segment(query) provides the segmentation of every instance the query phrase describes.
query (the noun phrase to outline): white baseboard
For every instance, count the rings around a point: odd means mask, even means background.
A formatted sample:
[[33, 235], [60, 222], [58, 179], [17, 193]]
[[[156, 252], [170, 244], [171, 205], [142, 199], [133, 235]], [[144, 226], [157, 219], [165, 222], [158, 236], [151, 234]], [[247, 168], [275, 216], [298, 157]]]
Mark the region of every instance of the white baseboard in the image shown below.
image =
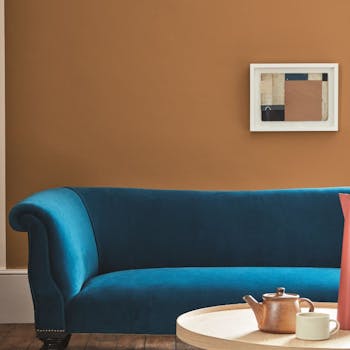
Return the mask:
[[28, 281], [27, 272], [26, 270], [9, 269], [1, 270], [0, 271], [0, 323], [34, 323], [34, 314], [32, 300]]

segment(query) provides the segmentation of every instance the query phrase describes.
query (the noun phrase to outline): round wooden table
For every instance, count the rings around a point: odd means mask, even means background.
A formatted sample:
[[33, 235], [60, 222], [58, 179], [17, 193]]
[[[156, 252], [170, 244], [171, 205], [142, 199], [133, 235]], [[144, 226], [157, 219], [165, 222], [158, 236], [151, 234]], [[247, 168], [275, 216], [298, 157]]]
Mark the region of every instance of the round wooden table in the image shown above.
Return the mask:
[[[350, 349], [350, 331], [345, 331], [341, 330], [329, 339], [321, 341], [306, 341], [297, 339], [294, 334], [274, 334], [262, 332], [258, 330], [257, 323], [253, 312], [247, 304], [234, 304], [232, 305], [226, 305], [210, 307], [196, 310], [183, 314], [177, 318], [176, 333], [177, 337], [183, 342], [197, 348], [215, 350], [256, 350], [279, 349], [327, 349], [331, 350], [336, 349]], [[336, 303], [315, 303], [315, 312], [323, 312], [331, 314], [331, 318], [336, 318]]]

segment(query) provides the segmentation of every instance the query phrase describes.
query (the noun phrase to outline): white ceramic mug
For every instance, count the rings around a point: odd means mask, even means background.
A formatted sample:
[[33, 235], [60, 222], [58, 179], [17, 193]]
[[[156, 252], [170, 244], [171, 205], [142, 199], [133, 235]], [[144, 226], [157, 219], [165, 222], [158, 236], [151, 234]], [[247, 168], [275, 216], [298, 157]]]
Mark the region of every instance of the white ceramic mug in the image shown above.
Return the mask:
[[[302, 312], [296, 314], [296, 338], [304, 340], [325, 340], [339, 331], [339, 322], [335, 320], [330, 318], [329, 314], [324, 313], [312, 312]], [[336, 325], [330, 330], [330, 324], [333, 323]]]

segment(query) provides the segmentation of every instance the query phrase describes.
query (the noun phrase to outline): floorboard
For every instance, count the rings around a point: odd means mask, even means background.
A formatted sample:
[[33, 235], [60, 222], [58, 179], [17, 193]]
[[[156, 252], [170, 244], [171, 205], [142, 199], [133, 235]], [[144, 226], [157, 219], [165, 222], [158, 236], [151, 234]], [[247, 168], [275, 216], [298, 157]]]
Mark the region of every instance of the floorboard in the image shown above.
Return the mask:
[[86, 350], [89, 342], [92, 335], [90, 334], [73, 334], [69, 343], [69, 345], [68, 349], [81, 350]]
[[159, 335], [148, 335], [146, 336], [145, 345], [145, 349], [150, 350], [156, 350], [160, 349], [165, 350], [174, 350], [175, 348], [175, 336], [171, 335], [157, 336]]
[[[69, 346], [67, 350], [151, 350], [175, 350], [175, 335], [140, 335], [118, 334], [73, 334], [70, 341]], [[0, 324], [0, 350], [40, 350], [42, 343], [36, 338], [33, 324]], [[177, 343], [179, 350], [187, 350], [189, 347]]]
[[137, 335], [119, 334], [116, 343], [116, 349], [119, 350], [144, 350], [145, 348], [145, 342], [146, 336], [144, 335]]
[[34, 339], [30, 338], [16, 337], [9, 336], [7, 336], [2, 339], [0, 347], [1, 350], [12, 350], [16, 349], [17, 350], [27, 350]]
[[87, 344], [86, 349], [87, 350], [95, 350], [99, 349], [103, 350], [116, 349], [117, 343], [116, 344], [117, 339], [117, 335], [113, 334], [92, 334]]

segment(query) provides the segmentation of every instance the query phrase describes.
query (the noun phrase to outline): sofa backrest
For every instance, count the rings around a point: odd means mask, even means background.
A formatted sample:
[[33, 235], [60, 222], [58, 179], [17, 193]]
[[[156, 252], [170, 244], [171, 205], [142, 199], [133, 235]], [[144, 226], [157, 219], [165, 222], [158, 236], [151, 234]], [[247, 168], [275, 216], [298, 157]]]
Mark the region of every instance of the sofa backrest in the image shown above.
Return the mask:
[[192, 191], [107, 188], [73, 188], [85, 204], [93, 225], [99, 257], [100, 272], [139, 268], [193, 266], [301, 266], [338, 267], [340, 262], [343, 226], [343, 217], [337, 193], [350, 193], [350, 188], [299, 189], [258, 191]]

